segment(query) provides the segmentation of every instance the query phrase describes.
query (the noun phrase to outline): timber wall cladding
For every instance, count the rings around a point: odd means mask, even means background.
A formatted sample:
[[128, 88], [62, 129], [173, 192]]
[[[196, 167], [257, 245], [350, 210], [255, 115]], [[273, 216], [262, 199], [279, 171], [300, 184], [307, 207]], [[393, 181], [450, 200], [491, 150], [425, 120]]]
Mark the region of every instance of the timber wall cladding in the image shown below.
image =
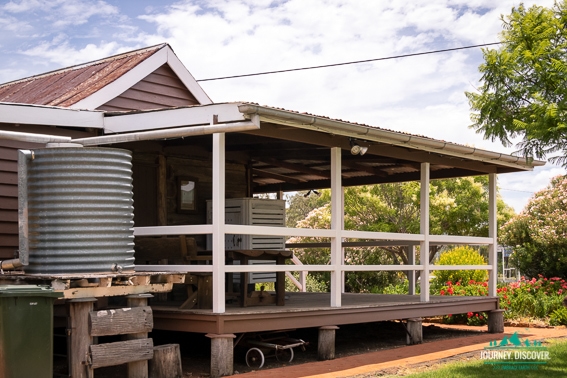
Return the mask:
[[[206, 201], [212, 199], [212, 158], [196, 157], [182, 157], [177, 156], [166, 156], [166, 189], [167, 225], [206, 224]], [[158, 153], [133, 151], [133, 162], [134, 222], [136, 226], [157, 226], [158, 198], [160, 192], [157, 188]], [[241, 164], [235, 164], [226, 162], [226, 198], [240, 198], [245, 196], [247, 187], [246, 174], [246, 167]], [[178, 211], [178, 197], [177, 179], [179, 177], [190, 177], [196, 180], [197, 211], [193, 213], [183, 213]], [[195, 235], [194, 240], [200, 249], [206, 249], [206, 238], [202, 235]], [[157, 252], [155, 258], [145, 255], [141, 262], [160, 260], [161, 252]]]
[[18, 155], [18, 149], [31, 149], [43, 146], [38, 144], [13, 141], [0, 139], [0, 259], [13, 258], [19, 246], [18, 229], [18, 177], [17, 173], [18, 169], [17, 163]]
[[[206, 201], [212, 199], [212, 159], [183, 158], [175, 157], [167, 157], [167, 167], [168, 171], [167, 176], [167, 220], [169, 225], [192, 224], [206, 224]], [[197, 197], [197, 212], [193, 214], [178, 213], [177, 208], [178, 192], [177, 187], [177, 177], [191, 177], [196, 179]], [[244, 165], [238, 164], [234, 164], [227, 162], [225, 166], [226, 175], [226, 198], [233, 198], [244, 197], [246, 194], [246, 170]]]
[[198, 105], [198, 102], [168, 65], [165, 64], [159, 68], [136, 84], [115, 98], [98, 108], [98, 110], [116, 111], [133, 110], [142, 110], [192, 105]]

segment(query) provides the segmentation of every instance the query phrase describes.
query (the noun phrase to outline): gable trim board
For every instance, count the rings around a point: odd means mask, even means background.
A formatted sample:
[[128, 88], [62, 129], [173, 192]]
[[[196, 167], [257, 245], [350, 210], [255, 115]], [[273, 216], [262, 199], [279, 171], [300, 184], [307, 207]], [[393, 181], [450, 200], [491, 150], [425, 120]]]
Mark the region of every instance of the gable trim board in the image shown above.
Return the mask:
[[77, 109], [95, 109], [105, 104], [125, 92], [164, 64], [168, 64], [201, 105], [202, 104], [212, 104], [211, 100], [189, 72], [183, 65], [168, 45], [164, 44], [162, 48], [130, 70], [98, 91], [70, 106], [70, 108]]

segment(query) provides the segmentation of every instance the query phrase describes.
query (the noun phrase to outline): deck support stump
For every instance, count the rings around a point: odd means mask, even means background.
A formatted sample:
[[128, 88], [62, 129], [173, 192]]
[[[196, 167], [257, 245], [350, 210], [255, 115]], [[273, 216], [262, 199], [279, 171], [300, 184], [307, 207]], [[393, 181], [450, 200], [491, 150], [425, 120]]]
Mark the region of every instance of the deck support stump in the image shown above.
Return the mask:
[[335, 358], [335, 331], [340, 328], [336, 326], [324, 326], [319, 328], [318, 343], [318, 360], [331, 360]]
[[[127, 364], [128, 378], [148, 378], [148, 360], [143, 360], [141, 361], [130, 362]], [[151, 294], [135, 294], [126, 296], [127, 302], [128, 307], [136, 307], [147, 306], [148, 299], [154, 296]], [[144, 339], [148, 338], [148, 333], [144, 332], [142, 333], [138, 333], [125, 335], [125, 339], [127, 340]]]
[[154, 356], [149, 362], [149, 378], [183, 378], [182, 366], [180, 352], [179, 344], [166, 344], [153, 347], [154, 352]]
[[210, 376], [214, 378], [233, 375], [233, 340], [236, 336], [233, 334], [206, 334], [206, 337], [211, 338], [211, 355]]
[[488, 312], [488, 332], [491, 333], [503, 333], [504, 331], [504, 321], [503, 314], [504, 310], [502, 309], [498, 309]]
[[69, 375], [75, 378], [86, 378], [92, 376], [92, 371], [87, 365], [89, 348], [93, 341], [93, 337], [90, 337], [88, 323], [89, 314], [93, 309], [94, 303], [98, 300], [95, 298], [81, 298], [79, 299], [72, 299], [67, 302], [68, 310], [68, 316], [67, 339]]
[[407, 318], [406, 329], [407, 332], [406, 337], [406, 341], [407, 345], [421, 344], [423, 341], [423, 329], [422, 324], [423, 318]]

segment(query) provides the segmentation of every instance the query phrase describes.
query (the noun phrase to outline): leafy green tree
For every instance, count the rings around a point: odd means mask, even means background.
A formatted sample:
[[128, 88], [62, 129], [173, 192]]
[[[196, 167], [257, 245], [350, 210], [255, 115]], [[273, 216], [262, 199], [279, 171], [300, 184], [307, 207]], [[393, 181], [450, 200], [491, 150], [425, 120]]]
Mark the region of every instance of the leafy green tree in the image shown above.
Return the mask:
[[298, 192], [295, 194], [290, 196], [286, 196], [286, 200], [289, 206], [286, 211], [286, 227], [295, 227], [298, 222], [306, 218], [311, 210], [324, 205], [330, 201], [330, 192], [328, 191], [308, 191]]
[[567, 277], [567, 177], [559, 176], [552, 179], [547, 188], [535, 194], [520, 214], [512, 219], [501, 228], [501, 241], [515, 249], [511, 257], [513, 264], [517, 266], [522, 274], [528, 277], [536, 277], [541, 274], [547, 277]]
[[522, 138], [517, 146], [522, 154], [528, 158], [544, 158], [555, 153], [549, 160], [567, 166], [567, 75], [567, 0], [556, 2], [552, 8], [534, 6], [528, 9], [521, 5], [512, 9], [511, 14], [506, 17], [502, 16], [503, 28], [500, 48], [483, 50], [485, 62], [479, 67], [482, 83], [477, 93], [466, 92], [472, 111], [473, 128], [487, 139], [499, 140], [506, 146], [512, 145], [512, 138]]
[[[420, 232], [420, 184], [415, 182], [355, 187], [345, 188], [345, 229], [354, 230], [416, 234]], [[441, 234], [479, 236], [488, 236], [488, 176], [479, 176], [444, 180], [433, 180], [430, 185], [431, 198], [430, 205], [430, 233]], [[407, 246], [347, 248], [345, 254], [346, 264], [387, 264], [391, 265], [408, 264], [409, 251]], [[373, 290], [381, 288], [399, 278], [399, 273], [389, 272], [359, 272], [347, 274], [346, 283], [347, 291]], [[324, 189], [319, 200], [327, 202], [310, 212], [308, 216], [297, 223], [297, 227], [312, 228], [330, 228], [330, 192]], [[296, 251], [298, 258], [306, 264], [329, 264], [329, 249], [310, 248]], [[504, 223], [514, 215], [513, 210], [498, 198], [499, 222]], [[440, 246], [431, 246], [428, 257], [430, 262], [439, 250]], [[329, 241], [302, 238], [293, 238], [292, 242], [304, 242]], [[328, 283], [329, 274], [312, 273], [318, 275], [323, 282]], [[289, 210], [293, 211], [294, 204], [292, 200]]]

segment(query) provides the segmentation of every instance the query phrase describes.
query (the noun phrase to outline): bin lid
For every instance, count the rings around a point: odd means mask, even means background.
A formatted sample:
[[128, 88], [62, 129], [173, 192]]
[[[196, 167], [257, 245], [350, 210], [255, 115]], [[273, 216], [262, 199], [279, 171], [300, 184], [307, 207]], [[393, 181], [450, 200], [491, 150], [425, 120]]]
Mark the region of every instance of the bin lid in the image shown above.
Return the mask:
[[18, 297], [31, 296], [54, 297], [62, 297], [64, 293], [58, 292], [54, 292], [52, 288], [48, 286], [30, 285], [0, 285], [0, 297]]

